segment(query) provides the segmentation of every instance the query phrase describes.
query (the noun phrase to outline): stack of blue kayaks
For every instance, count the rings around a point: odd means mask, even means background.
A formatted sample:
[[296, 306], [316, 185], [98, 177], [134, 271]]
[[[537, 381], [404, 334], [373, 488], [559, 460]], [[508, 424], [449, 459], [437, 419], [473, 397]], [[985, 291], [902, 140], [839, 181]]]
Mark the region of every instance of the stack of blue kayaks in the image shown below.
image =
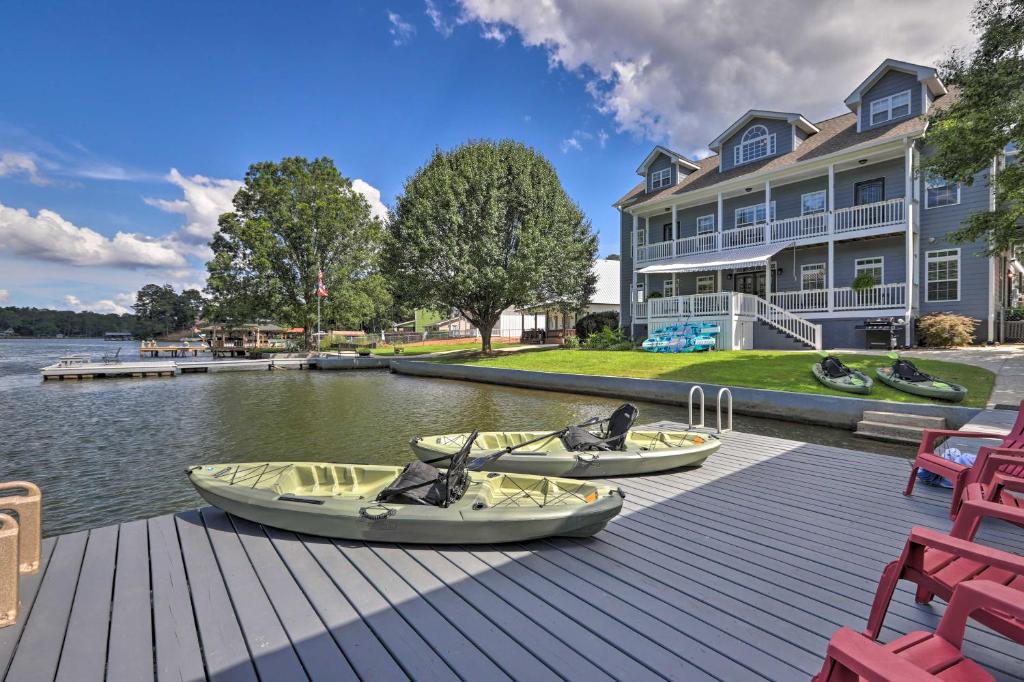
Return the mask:
[[651, 336], [644, 341], [642, 345], [643, 350], [650, 352], [674, 353], [689, 352], [696, 352], [714, 350], [716, 346], [716, 336], [720, 331], [720, 325], [713, 323], [697, 323], [687, 322], [656, 329]]

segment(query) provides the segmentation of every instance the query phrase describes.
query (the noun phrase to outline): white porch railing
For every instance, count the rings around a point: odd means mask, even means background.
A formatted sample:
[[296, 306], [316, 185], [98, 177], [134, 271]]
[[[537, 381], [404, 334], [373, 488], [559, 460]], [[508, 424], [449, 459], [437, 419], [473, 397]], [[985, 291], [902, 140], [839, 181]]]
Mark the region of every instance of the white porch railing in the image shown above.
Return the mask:
[[834, 211], [835, 226], [834, 231], [838, 234], [859, 230], [873, 228], [902, 223], [905, 215], [905, 201], [902, 197], [879, 202], [838, 209]]
[[828, 235], [828, 224], [827, 213], [822, 212], [814, 214], [774, 221], [771, 227], [771, 236], [772, 242], [788, 242], [806, 238]]
[[729, 292], [718, 292], [720, 293], [704, 294], [649, 299], [644, 303], [634, 304], [634, 311], [638, 313], [642, 306], [645, 316], [652, 318], [677, 317], [696, 317], [729, 314]]
[[765, 228], [763, 223], [755, 225], [727, 230], [721, 232], [721, 250], [763, 244], [765, 239]]
[[811, 290], [780, 292], [772, 292], [771, 297], [772, 303], [786, 310], [793, 312], [824, 311], [828, 309], [829, 292], [826, 288], [817, 290]]
[[893, 283], [889, 284], [878, 285], [866, 290], [856, 291], [850, 288], [837, 288], [833, 290], [834, 310], [846, 310], [905, 307], [906, 303], [906, 283]]
[[637, 262], [640, 263], [672, 257], [672, 241], [665, 241], [638, 247], [637, 252]]
[[691, 237], [679, 239], [675, 243], [675, 253], [677, 256], [703, 253], [717, 251], [719, 247], [719, 235], [716, 231]]

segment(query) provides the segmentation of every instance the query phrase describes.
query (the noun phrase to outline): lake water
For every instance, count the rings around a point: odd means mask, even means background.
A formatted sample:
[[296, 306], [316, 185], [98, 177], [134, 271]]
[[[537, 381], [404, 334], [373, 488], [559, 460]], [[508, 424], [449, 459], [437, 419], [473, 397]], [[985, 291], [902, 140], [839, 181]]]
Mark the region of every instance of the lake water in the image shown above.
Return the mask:
[[[261, 460], [305, 460], [368, 463], [403, 464], [413, 457], [407, 443], [412, 436], [473, 430], [556, 428], [610, 412], [620, 400], [394, 375], [386, 371], [290, 371], [187, 374], [173, 378], [43, 382], [38, 370], [66, 352], [92, 353], [96, 358], [120, 344], [95, 340], [0, 340], [0, 480], [27, 479], [41, 486], [44, 497], [44, 533], [48, 535], [186, 509], [202, 504], [183, 473], [189, 464]], [[842, 430], [736, 416], [737, 430], [906, 456], [914, 449], [859, 439]], [[685, 409], [639, 402], [641, 423], [666, 419], [685, 420]], [[124, 343], [121, 358], [136, 360], [137, 343]]]

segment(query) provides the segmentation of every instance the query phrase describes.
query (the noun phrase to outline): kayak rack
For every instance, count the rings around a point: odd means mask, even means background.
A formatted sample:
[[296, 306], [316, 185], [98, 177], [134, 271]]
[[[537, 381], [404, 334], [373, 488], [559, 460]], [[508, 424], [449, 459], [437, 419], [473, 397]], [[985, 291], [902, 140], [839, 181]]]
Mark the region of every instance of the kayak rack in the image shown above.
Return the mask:
[[[716, 398], [716, 423], [715, 432], [721, 434], [733, 430], [733, 400], [731, 390], [726, 387], [721, 387], [718, 392]], [[692, 386], [688, 395], [688, 412], [687, 429], [705, 429], [705, 396], [703, 388], [699, 385]], [[699, 422], [694, 421], [694, 395], [699, 396]], [[726, 425], [723, 429], [722, 410], [723, 398], [726, 399]]]

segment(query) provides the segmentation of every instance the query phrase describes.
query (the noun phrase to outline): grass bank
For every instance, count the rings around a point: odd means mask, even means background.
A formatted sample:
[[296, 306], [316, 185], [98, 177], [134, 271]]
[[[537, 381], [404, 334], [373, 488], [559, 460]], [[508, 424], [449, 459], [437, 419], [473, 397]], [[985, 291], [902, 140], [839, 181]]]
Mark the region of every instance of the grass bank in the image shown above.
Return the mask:
[[[534, 371], [673, 380], [827, 395], [853, 395], [823, 386], [812, 375], [809, 366], [819, 358], [814, 352], [770, 351], [720, 351], [711, 353], [661, 354], [632, 351], [551, 350], [546, 352], [509, 354], [500, 357], [471, 359], [463, 358], [437, 359], [442, 362]], [[923, 371], [966, 386], [969, 393], [961, 405], [984, 408], [993, 387], [995, 375], [986, 369], [960, 363], [914, 359], [915, 364]], [[875, 369], [891, 362], [883, 356], [840, 354], [844, 363], [875, 378]], [[872, 394], [860, 397], [908, 403], [919, 402], [942, 402], [903, 393], [876, 381]]]
[[[461, 351], [468, 350], [479, 351], [482, 343], [478, 340], [464, 343], [456, 343], [409, 345], [405, 346], [401, 356], [421, 355], [424, 354], [448, 351]], [[395, 355], [393, 346], [382, 346], [371, 350], [371, 355], [391, 356]], [[519, 344], [505, 343], [493, 343], [492, 348], [496, 350], [511, 347]]]

